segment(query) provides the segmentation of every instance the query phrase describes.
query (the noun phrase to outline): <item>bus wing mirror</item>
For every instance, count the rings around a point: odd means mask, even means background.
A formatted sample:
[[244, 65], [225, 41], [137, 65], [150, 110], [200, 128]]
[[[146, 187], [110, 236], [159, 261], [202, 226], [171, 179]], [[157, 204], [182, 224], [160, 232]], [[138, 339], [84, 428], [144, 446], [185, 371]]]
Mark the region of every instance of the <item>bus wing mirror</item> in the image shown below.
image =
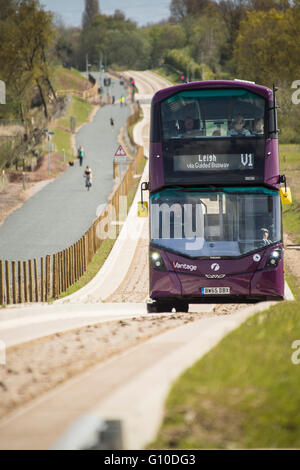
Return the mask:
[[289, 187], [284, 187], [286, 188], [281, 187], [283, 188], [280, 188], [280, 194], [281, 202], [283, 205], [287, 204], [291, 204], [292, 202], [292, 198], [291, 191]]
[[148, 202], [145, 201], [141, 202], [142, 201], [138, 202], [138, 217], [148, 217]]
[[143, 191], [145, 191], [149, 190], [149, 182], [142, 182], [141, 185], [141, 200], [142, 201], [138, 202], [138, 217], [147, 217], [148, 215], [148, 203], [145, 201], [143, 201]]

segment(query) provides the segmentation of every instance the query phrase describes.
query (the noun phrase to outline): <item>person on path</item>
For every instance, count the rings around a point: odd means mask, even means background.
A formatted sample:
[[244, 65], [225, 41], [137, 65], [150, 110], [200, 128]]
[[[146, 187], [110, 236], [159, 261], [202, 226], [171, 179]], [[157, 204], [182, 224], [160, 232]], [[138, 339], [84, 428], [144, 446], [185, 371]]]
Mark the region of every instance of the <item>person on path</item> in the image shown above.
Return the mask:
[[84, 151], [82, 145], [80, 145], [78, 149], [78, 157], [80, 165], [81, 167], [82, 165], [84, 155]]
[[111, 116], [110, 120], [110, 124], [112, 129], [114, 129], [114, 120]]
[[83, 176], [85, 177], [85, 187], [87, 188], [88, 192], [89, 190], [92, 185], [92, 172], [91, 168], [87, 165], [84, 172]]

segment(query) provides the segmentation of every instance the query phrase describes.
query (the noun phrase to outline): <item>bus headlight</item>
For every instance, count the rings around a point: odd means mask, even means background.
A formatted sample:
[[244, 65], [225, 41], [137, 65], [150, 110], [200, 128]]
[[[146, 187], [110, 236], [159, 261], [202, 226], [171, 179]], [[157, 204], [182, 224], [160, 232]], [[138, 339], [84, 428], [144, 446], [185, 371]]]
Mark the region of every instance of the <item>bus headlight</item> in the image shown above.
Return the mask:
[[281, 252], [282, 252], [281, 248], [277, 248], [273, 250], [272, 251], [269, 255], [266, 263], [265, 268], [276, 268], [278, 265], [281, 258]]
[[156, 251], [150, 251], [150, 258], [151, 264], [154, 268], [164, 270], [165, 268], [165, 266], [162, 258], [160, 253]]

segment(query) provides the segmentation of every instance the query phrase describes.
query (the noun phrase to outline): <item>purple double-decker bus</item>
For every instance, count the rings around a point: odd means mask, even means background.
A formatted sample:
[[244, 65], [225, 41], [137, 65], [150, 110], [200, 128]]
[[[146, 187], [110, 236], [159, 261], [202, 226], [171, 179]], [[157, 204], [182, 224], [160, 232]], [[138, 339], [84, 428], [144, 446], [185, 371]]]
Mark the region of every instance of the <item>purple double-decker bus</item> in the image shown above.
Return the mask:
[[284, 299], [284, 280], [280, 185], [283, 180], [279, 173], [278, 142], [275, 96], [275, 88], [271, 89], [241, 80], [192, 82], [160, 90], [153, 97], [151, 108], [150, 169], [149, 179], [150, 203], [150, 297], [147, 304], [148, 312], [177, 311], [188, 311], [189, 303], [244, 302]]

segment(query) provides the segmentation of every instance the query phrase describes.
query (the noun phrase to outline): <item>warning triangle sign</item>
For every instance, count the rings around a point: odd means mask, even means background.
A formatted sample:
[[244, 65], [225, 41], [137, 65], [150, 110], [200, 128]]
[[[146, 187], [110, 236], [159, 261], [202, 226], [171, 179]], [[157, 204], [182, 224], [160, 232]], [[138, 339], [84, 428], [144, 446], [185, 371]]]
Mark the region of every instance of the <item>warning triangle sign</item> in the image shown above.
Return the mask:
[[125, 151], [121, 145], [119, 145], [116, 151], [114, 156], [127, 156], [126, 152]]

